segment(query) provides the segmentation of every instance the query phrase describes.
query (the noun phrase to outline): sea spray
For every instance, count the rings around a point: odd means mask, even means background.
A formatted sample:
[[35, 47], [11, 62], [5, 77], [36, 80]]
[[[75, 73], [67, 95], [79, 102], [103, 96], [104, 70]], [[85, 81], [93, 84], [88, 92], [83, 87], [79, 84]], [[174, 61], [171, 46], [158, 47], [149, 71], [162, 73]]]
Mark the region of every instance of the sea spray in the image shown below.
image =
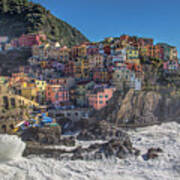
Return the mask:
[[18, 136], [12, 135], [0, 135], [0, 162], [5, 161], [17, 159], [21, 158], [24, 150], [26, 146], [26, 144], [22, 141], [21, 140]]
[[[19, 159], [15, 161], [9, 161], [6, 163], [0, 163], [0, 180], [155, 180], [159, 179], [164, 180], [180, 180], [180, 133], [180, 124], [175, 123], [171, 122], [172, 123], [163, 124], [159, 126], [155, 126], [143, 128], [141, 128], [135, 131], [131, 130], [128, 131], [134, 146], [141, 151], [141, 155], [137, 158], [138, 157], [131, 156], [125, 159], [117, 159], [117, 158], [98, 160], [93, 161], [79, 160], [72, 161], [70, 160], [64, 160], [48, 159], [40, 157], [25, 158]], [[157, 148], [157, 147], [161, 148], [163, 152], [158, 158], [153, 160], [146, 161], [140, 156], [147, 152], [148, 149], [153, 147]], [[86, 147], [88, 143], [84, 143]]]

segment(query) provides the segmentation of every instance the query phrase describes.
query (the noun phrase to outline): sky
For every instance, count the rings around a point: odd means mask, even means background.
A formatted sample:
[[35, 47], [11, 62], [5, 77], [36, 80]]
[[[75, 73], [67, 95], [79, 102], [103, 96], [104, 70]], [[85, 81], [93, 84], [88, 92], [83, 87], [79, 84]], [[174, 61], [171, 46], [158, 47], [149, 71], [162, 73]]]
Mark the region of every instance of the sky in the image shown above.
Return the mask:
[[106, 37], [118, 37], [123, 34], [135, 35], [141, 37], [148, 37], [154, 39], [155, 43], [160, 42], [164, 42], [177, 47], [180, 58], [180, 25], [179, 21], [180, 15], [180, 0], [32, 0], [41, 4], [51, 11], [54, 15], [65, 21], [82, 32], [90, 41], [97, 41], [102, 40]]

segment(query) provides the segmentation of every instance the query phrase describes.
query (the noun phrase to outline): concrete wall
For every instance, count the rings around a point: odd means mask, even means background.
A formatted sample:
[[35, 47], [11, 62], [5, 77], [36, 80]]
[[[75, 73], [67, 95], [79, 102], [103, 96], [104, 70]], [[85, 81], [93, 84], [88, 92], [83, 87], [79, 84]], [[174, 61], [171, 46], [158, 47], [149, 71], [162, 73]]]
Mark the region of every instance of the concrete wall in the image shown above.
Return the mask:
[[14, 108], [22, 106], [39, 106], [38, 103], [31, 101], [21, 96], [9, 94], [1, 94], [0, 97], [0, 107], [3, 107], [7, 109]]

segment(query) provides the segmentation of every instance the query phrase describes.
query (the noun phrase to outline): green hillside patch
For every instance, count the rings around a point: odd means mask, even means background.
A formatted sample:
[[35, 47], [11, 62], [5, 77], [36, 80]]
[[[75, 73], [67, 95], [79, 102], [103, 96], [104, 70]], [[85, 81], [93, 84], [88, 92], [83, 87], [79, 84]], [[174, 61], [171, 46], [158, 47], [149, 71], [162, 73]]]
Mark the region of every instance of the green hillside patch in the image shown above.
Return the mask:
[[88, 41], [86, 37], [80, 33], [77, 29], [72, 27], [65, 22], [57, 18], [50, 13], [51, 12], [45, 9], [45, 8], [38, 4], [33, 3], [26, 0], [1, 0], [0, 3], [0, 36], [9, 36], [11, 39], [14, 38], [21, 36], [22, 34], [33, 33], [41, 32], [46, 34], [49, 40], [54, 41], [59, 41], [62, 46], [64, 45], [71, 46], [79, 44], [85, 41]]

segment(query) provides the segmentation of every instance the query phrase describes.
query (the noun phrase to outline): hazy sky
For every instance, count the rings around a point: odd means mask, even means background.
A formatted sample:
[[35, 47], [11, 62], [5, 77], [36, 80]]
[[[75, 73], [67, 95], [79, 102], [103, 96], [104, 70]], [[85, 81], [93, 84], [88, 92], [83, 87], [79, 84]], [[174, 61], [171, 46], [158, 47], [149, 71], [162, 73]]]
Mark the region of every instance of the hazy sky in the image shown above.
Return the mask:
[[180, 0], [34, 0], [35, 2], [39, 2], [52, 12], [53, 14], [80, 30], [89, 40], [94, 41], [102, 40], [106, 37], [113, 36], [119, 36], [122, 34], [127, 34], [154, 38], [155, 42], [165, 42], [175, 46], [177, 46], [180, 55], [180, 24], [179, 20], [180, 16]]

